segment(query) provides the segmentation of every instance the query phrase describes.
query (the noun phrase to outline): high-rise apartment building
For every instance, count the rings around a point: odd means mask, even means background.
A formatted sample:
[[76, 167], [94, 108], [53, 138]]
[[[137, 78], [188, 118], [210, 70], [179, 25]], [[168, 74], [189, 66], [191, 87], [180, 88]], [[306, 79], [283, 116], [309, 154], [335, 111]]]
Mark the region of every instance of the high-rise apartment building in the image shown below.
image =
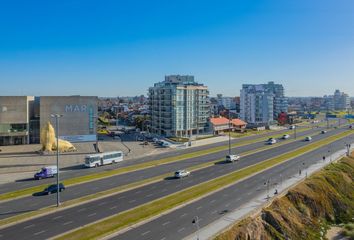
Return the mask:
[[335, 89], [334, 95], [324, 96], [326, 107], [327, 110], [347, 110], [351, 109], [351, 103], [349, 95], [337, 89], [336, 91]]
[[186, 137], [195, 134], [199, 134], [208, 130], [208, 119], [210, 115], [210, 109], [208, 96], [209, 94], [207, 86], [205, 86], [194, 81], [194, 76], [184, 75], [172, 75], [168, 76], [165, 76], [165, 81], [157, 83], [149, 89], [149, 105], [151, 113], [151, 119], [150, 132], [166, 136], [171, 136]]
[[245, 121], [252, 124], [260, 125], [269, 124], [273, 122], [277, 118], [280, 113], [288, 111], [288, 104], [287, 99], [284, 95], [284, 87], [280, 84], [274, 84], [274, 82], [270, 82], [267, 84], [243, 84], [240, 95], [240, 118]]

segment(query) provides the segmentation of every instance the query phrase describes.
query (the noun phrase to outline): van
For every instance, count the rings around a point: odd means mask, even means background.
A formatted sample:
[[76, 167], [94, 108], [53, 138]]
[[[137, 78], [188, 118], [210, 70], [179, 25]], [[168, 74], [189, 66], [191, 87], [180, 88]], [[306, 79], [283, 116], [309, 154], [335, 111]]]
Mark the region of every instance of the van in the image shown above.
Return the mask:
[[54, 177], [58, 172], [57, 166], [49, 166], [47, 167], [43, 167], [40, 172], [35, 173], [34, 178], [36, 180], [38, 180], [46, 178]]

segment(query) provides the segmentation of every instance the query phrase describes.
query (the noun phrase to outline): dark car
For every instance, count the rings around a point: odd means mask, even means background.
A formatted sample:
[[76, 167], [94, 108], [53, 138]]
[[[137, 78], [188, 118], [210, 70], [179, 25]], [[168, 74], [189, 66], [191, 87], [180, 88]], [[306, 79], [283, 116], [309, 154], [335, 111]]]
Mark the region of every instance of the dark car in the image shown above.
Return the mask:
[[[54, 193], [56, 193], [58, 188], [57, 189], [57, 184], [53, 184], [44, 189], [44, 193], [49, 194], [47, 195]], [[59, 183], [59, 192], [63, 192], [61, 191], [65, 190], [65, 187], [63, 183]]]

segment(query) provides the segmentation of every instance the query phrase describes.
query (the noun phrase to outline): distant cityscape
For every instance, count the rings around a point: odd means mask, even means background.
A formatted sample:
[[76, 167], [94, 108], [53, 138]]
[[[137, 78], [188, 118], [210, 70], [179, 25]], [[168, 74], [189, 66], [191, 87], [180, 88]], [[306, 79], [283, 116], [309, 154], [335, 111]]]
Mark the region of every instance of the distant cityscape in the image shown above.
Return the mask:
[[[321, 112], [327, 113], [327, 117], [335, 117], [336, 113], [345, 113], [347, 117], [351, 117], [354, 100], [347, 94], [336, 89], [332, 95], [325, 95], [321, 97], [286, 97], [286, 89], [282, 84], [271, 82], [263, 84], [243, 84], [239, 94], [232, 96], [225, 96], [218, 94], [214, 97], [209, 96], [209, 88], [196, 80], [194, 76], [186, 75], [169, 75], [162, 81], [154, 84], [147, 91], [147, 96], [143, 95], [132, 97], [114, 97], [116, 98], [73, 96], [50, 97], [16, 96], [0, 97], [0, 145], [39, 143], [40, 128], [50, 119], [50, 113], [60, 113], [67, 116], [62, 119], [62, 132], [61, 138], [73, 141], [91, 141], [97, 138], [95, 121], [106, 118], [111, 119], [118, 125], [122, 124], [133, 126], [142, 131], [166, 137], [181, 137], [188, 138], [195, 135], [218, 134], [224, 131], [237, 131], [242, 132], [246, 129], [265, 128], [278, 125], [293, 124], [296, 118], [313, 118], [314, 114]], [[76, 124], [75, 129], [71, 123], [80, 122], [86, 124]]]

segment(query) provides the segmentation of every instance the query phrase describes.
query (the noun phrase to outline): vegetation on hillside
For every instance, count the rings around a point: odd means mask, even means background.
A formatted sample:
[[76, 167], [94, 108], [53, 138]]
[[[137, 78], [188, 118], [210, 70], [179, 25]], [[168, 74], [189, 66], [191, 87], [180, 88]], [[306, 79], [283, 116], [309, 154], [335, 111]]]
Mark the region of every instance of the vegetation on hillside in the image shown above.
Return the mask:
[[351, 237], [353, 233], [354, 199], [354, 157], [345, 157], [337, 163], [331, 164], [321, 171], [315, 174], [295, 187], [289, 190], [287, 194], [274, 200], [271, 205], [265, 208], [257, 215], [243, 220], [215, 238], [215, 240], [237, 240], [260, 239], [264, 240], [277, 239], [325, 239], [325, 234], [326, 230], [330, 224], [347, 223], [344, 233]]

